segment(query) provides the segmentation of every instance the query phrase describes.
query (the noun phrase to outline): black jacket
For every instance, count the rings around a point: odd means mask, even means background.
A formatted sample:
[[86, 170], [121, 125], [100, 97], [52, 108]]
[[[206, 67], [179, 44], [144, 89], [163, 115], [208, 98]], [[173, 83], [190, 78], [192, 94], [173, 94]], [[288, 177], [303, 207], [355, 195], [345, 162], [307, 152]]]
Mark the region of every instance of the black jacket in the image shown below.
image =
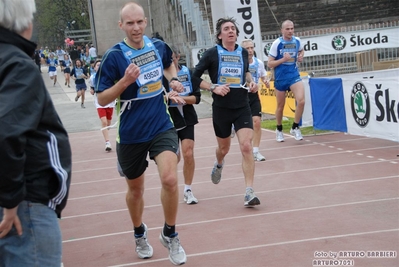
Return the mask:
[[0, 173], [0, 206], [6, 208], [14, 208], [23, 200], [44, 204], [55, 210], [59, 217], [66, 204], [70, 184], [71, 172], [71, 151], [67, 133], [63, 126], [50, 98], [40, 73], [32, 58], [36, 44], [0, 26]]

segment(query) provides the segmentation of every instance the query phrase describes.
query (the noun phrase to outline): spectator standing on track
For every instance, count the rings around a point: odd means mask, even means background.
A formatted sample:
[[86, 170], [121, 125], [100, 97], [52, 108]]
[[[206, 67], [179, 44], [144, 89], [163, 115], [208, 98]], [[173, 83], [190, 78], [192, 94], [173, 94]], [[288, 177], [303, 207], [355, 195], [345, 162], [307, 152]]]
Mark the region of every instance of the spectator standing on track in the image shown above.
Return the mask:
[[304, 54], [304, 50], [299, 38], [294, 36], [294, 22], [287, 20], [282, 23], [281, 30], [282, 36], [275, 40], [272, 45], [269, 52], [268, 65], [269, 68], [274, 68], [275, 81], [274, 82], [277, 103], [276, 114], [277, 129], [276, 130], [276, 139], [279, 143], [284, 141], [283, 129], [282, 124], [283, 111], [285, 103], [285, 98], [286, 92], [291, 90], [295, 96], [296, 106], [294, 121], [290, 132], [294, 137], [298, 141], [303, 139], [301, 132], [299, 128], [299, 123], [303, 113], [305, 102], [304, 86], [297, 67], [297, 62], [302, 62]]
[[46, 88], [42, 77], [32, 59], [36, 44], [28, 40], [32, 37], [33, 27], [33, 18], [36, 8], [34, 0], [17, 1], [13, 0], [0, 0], [0, 118], [0, 196], [0, 266], [17, 267], [43, 266], [50, 267], [61, 267], [62, 243], [61, 231], [58, 220], [67, 200], [71, 176], [71, 151], [67, 133], [62, 124]]
[[[252, 115], [254, 132], [253, 137], [253, 155], [255, 161], [266, 161], [265, 157], [259, 152], [259, 149], [262, 132], [261, 126], [262, 110], [261, 104], [258, 92], [253, 93], [249, 92], [248, 96]], [[254, 42], [250, 39], [246, 39], [242, 41], [241, 46], [245, 48], [248, 52], [249, 58], [249, 70], [252, 75], [253, 81], [258, 82], [260, 78], [262, 82], [269, 88], [269, 81], [265, 78], [267, 77], [265, 67], [262, 61], [255, 57], [254, 52]]]
[[127, 183], [126, 201], [133, 225], [136, 244], [136, 251], [139, 258], [150, 258], [153, 254], [153, 249], [147, 239], [148, 230], [142, 219], [144, 207], [144, 190], [145, 170], [148, 166], [147, 155], [156, 162], [161, 182], [161, 199], [165, 223], [159, 237], [162, 245], [168, 248], [170, 261], [176, 265], [184, 264], [187, 258], [175, 228], [177, 217], [178, 201], [177, 152], [179, 147], [177, 134], [167, 109], [163, 94], [162, 77], [165, 76], [170, 82], [170, 87], [178, 92], [183, 92], [183, 86], [178, 80], [175, 66], [172, 61], [172, 50], [162, 41], [154, 43], [144, 34], [147, 22], [142, 6], [131, 1], [123, 6], [120, 12], [119, 27], [126, 33], [126, 38], [107, 51], [103, 58], [99, 70], [96, 75], [96, 87], [99, 104], [105, 105], [118, 98], [119, 121], [117, 143], [116, 147], [119, 164]]
[[109, 132], [108, 128], [111, 124], [113, 112], [115, 105], [115, 100], [108, 104], [104, 106], [99, 105], [98, 103], [97, 94], [95, 94], [95, 77], [101, 63], [101, 60], [96, 60], [93, 65], [94, 65], [94, 70], [90, 78], [90, 93], [95, 96], [94, 97], [94, 101], [100, 120], [101, 120], [102, 132], [105, 142], [105, 151], [109, 152], [113, 149], [112, 148], [109, 138]]
[[252, 150], [253, 125], [250, 107], [248, 97], [248, 91], [257, 93], [258, 87], [257, 83], [252, 80], [252, 76], [248, 68], [248, 54], [247, 50], [236, 44], [239, 32], [234, 18], [220, 18], [216, 24], [216, 46], [207, 50], [203, 55], [196, 67], [193, 76], [200, 78], [207, 69], [213, 84], [208, 84], [207, 89], [211, 91], [213, 99], [212, 110], [213, 125], [218, 145], [216, 152], [216, 158], [211, 175], [211, 179], [214, 184], [218, 184], [220, 181], [225, 157], [229, 151], [231, 143], [231, 128], [233, 123], [237, 135], [242, 156], [242, 168], [245, 180], [246, 190], [244, 198], [244, 206], [251, 206], [259, 205], [260, 201], [254, 192], [253, 187], [255, 165]]

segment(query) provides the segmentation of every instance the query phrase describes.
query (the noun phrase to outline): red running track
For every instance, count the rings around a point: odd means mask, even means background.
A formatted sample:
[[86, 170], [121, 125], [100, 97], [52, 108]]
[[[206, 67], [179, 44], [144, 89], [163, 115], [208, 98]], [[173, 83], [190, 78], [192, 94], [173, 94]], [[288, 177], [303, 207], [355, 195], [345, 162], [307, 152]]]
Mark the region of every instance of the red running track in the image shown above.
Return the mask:
[[[229, 153], [226, 157], [221, 182], [215, 186], [209, 179], [215, 157], [216, 140], [214, 136], [211, 119], [202, 119], [196, 127], [196, 141], [195, 150], [196, 166], [193, 191], [200, 202], [196, 205], [187, 205], [182, 201], [183, 179], [181, 162], [179, 168], [180, 199], [177, 230], [188, 257], [187, 266], [245, 266], [294, 267], [317, 266], [321, 264], [339, 266], [399, 266], [399, 172], [398, 143], [384, 140], [337, 133], [322, 135], [306, 136], [303, 141], [296, 141], [288, 135], [283, 143], [276, 143], [274, 132], [263, 130], [260, 152], [268, 159], [264, 162], [256, 162], [254, 189], [262, 204], [254, 208], [244, 208], [245, 183], [241, 169], [241, 156], [236, 138], [232, 139], [232, 145]], [[163, 225], [163, 217], [160, 201], [160, 184], [155, 164], [151, 161], [146, 172], [146, 183], [144, 221], [149, 229], [149, 241], [154, 249], [153, 257], [144, 261], [136, 256], [132, 226], [125, 203], [125, 181], [116, 172], [116, 152], [104, 153], [101, 131], [70, 134], [73, 156], [73, 170], [71, 190], [69, 200], [60, 223], [63, 235], [63, 267], [90, 266], [171, 266], [166, 249], [160, 244], [158, 237]], [[110, 137], [115, 138], [116, 131], [112, 129]]]

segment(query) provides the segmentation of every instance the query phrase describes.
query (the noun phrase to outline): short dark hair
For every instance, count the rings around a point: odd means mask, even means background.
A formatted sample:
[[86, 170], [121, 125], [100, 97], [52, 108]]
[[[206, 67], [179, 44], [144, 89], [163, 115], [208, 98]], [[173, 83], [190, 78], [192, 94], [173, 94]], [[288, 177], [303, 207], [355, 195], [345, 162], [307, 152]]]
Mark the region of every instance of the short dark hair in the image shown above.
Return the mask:
[[236, 29], [237, 37], [239, 36], [239, 30], [237, 26], [236, 19], [235, 19], [232, 17], [224, 17], [226, 18], [222, 18], [218, 19], [217, 23], [216, 24], [216, 34], [215, 32], [216, 43], [220, 45], [222, 44], [222, 42], [218, 37], [220, 34], [222, 30], [221, 28], [223, 24], [229, 22], [233, 23]]

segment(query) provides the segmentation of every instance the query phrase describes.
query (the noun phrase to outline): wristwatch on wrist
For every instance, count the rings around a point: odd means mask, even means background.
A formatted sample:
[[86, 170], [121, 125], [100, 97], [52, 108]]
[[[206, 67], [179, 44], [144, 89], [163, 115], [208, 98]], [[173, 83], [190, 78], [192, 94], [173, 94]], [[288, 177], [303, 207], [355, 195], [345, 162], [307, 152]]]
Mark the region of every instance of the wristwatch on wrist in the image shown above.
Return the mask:
[[169, 83], [171, 83], [173, 81], [178, 81], [180, 80], [176, 77], [172, 77]]
[[210, 89], [209, 91], [211, 92], [215, 91], [214, 90], [217, 86], [217, 84], [211, 84]]

